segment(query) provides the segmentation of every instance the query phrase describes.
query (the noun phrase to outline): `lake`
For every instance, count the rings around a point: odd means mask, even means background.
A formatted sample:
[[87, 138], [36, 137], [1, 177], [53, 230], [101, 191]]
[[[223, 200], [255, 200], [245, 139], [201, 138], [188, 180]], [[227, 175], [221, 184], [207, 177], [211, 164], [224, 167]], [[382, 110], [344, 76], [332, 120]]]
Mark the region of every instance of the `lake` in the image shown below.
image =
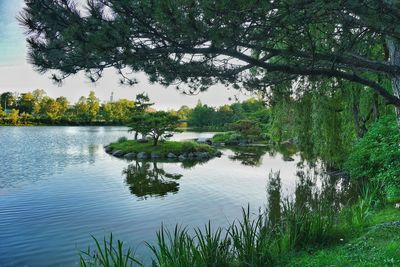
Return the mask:
[[[293, 156], [294, 161], [284, 161], [282, 154], [262, 148], [222, 149], [223, 156], [198, 164], [171, 162], [131, 162], [113, 157], [105, 153], [103, 146], [123, 136], [132, 137], [124, 127], [0, 127], [0, 266], [41, 266], [78, 265], [79, 251], [94, 245], [90, 235], [102, 238], [112, 232], [115, 238], [122, 239], [142, 257], [149, 258], [149, 252], [143, 241], [153, 242], [162, 223], [169, 228], [177, 224], [190, 227], [202, 226], [210, 220], [212, 225], [226, 227], [234, 220], [241, 217], [242, 207], [249, 205], [254, 213], [268, 205], [268, 177], [271, 171], [280, 171], [282, 196], [294, 196], [306, 173], [312, 176], [312, 185], [320, 186], [324, 183], [316, 168], [303, 167], [297, 154]], [[212, 136], [212, 133], [201, 133], [185, 132], [174, 135], [173, 139], [178, 140]]]

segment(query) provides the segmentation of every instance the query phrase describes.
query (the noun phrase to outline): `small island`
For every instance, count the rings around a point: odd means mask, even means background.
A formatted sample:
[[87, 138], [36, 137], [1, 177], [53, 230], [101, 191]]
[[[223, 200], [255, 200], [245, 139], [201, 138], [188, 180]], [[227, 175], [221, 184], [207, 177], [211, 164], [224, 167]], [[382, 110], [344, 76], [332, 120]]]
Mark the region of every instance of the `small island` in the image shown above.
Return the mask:
[[216, 149], [206, 144], [199, 144], [193, 141], [161, 141], [155, 146], [150, 142], [145, 142], [141, 140], [129, 140], [122, 138], [120, 140], [105, 147], [105, 151], [113, 156], [130, 160], [135, 159], [143, 160], [146, 159], [164, 159], [184, 161], [185, 160], [201, 160], [201, 161], [210, 159], [214, 157], [219, 157], [223, 154]]
[[[132, 117], [128, 132], [135, 132], [135, 140], [129, 140], [125, 137], [121, 137], [118, 141], [105, 147], [106, 152], [116, 157], [128, 159], [128, 160], [135, 159], [142, 160], [150, 158], [154, 160], [157, 159], [166, 159], [183, 161], [188, 160], [199, 160], [203, 161], [217, 156], [221, 156], [222, 153], [209, 145], [205, 144], [200, 144], [193, 141], [168, 141], [166, 138], [172, 137], [174, 132], [176, 132], [179, 124], [179, 117], [164, 111], [148, 112], [143, 111], [135, 113]], [[140, 133], [143, 139], [137, 139]]]

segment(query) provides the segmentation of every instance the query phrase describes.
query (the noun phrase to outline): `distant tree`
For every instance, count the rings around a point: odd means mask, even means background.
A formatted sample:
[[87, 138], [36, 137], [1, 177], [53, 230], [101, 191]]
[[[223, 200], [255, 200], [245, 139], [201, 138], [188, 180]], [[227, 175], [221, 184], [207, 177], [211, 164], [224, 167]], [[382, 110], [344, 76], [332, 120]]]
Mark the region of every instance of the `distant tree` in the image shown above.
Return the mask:
[[9, 115], [9, 119], [10, 121], [13, 125], [17, 125], [19, 121], [19, 111], [15, 109], [12, 109]]
[[104, 117], [107, 121], [112, 122], [124, 123], [128, 122], [130, 118], [132, 113], [132, 109], [134, 108], [134, 101], [130, 101], [126, 99], [120, 99], [120, 100], [112, 102], [105, 103], [102, 107], [102, 113]]
[[200, 100], [198, 102], [194, 109], [192, 110], [191, 115], [189, 120], [189, 124], [190, 126], [201, 127], [213, 125], [215, 112], [214, 108], [202, 104]]
[[61, 109], [61, 105], [57, 101], [50, 97], [46, 96], [44, 96], [39, 105], [40, 107], [40, 114], [44, 119], [52, 121], [50, 122], [52, 123], [56, 121], [59, 120], [62, 114]]
[[31, 113], [32, 113], [34, 109], [35, 101], [32, 93], [28, 92], [28, 93], [21, 93], [17, 101], [18, 103], [18, 108], [20, 112]]
[[100, 101], [96, 96], [94, 91], [91, 91], [87, 99], [88, 114], [89, 121], [93, 121], [96, 117], [100, 109]]
[[182, 105], [178, 111], [177, 112], [177, 116], [180, 118], [178, 119], [184, 120], [188, 119], [192, 111], [192, 109], [185, 105], [183, 105], [183, 107]]
[[221, 126], [225, 126], [224, 125], [232, 122], [233, 120], [233, 112], [232, 108], [228, 105], [223, 105], [217, 109], [216, 114], [215, 112], [214, 124]]
[[32, 94], [34, 103], [33, 112], [34, 114], [38, 114], [40, 111], [40, 103], [42, 100], [45, 95], [46, 97], [46, 92], [44, 90], [40, 89], [37, 89], [32, 92]]
[[262, 130], [257, 122], [249, 120], [241, 120], [232, 124], [231, 128], [236, 131], [237, 131], [245, 138], [250, 140], [254, 140], [260, 137]]
[[46, 92], [44, 90], [40, 89], [34, 89], [36, 90], [32, 91], [32, 95], [34, 99], [34, 101], [39, 102], [43, 99], [44, 96], [46, 96]]
[[3, 121], [6, 117], [6, 113], [5, 112], [1, 106], [0, 104], [0, 123], [3, 122]]
[[76, 104], [75, 103], [74, 110], [79, 121], [88, 121], [88, 107], [87, 100], [83, 95], [82, 98], [81, 96]]
[[153, 141], [153, 145], [157, 146], [159, 139], [165, 135], [170, 133], [176, 130], [178, 126], [179, 118], [176, 116], [164, 111], [159, 111], [155, 112], [138, 113], [133, 116], [129, 125], [129, 131], [137, 133], [142, 133], [143, 135], [151, 137]]
[[66, 97], [62, 96], [56, 99], [56, 101], [59, 105], [60, 109], [60, 113], [66, 115], [66, 113], [68, 110], [69, 106], [69, 102]]
[[97, 116], [99, 112], [100, 108], [100, 102], [93, 91], [92, 90], [87, 98], [83, 96], [81, 97], [75, 105], [75, 112], [78, 119], [83, 122], [92, 122]]
[[30, 120], [32, 116], [28, 113], [23, 112], [22, 114], [21, 112], [20, 119], [21, 123], [25, 125], [27, 125]]
[[11, 92], [5, 92], [0, 95], [0, 100], [1, 104], [4, 109], [8, 109], [15, 108], [16, 106], [16, 99], [13, 93]]

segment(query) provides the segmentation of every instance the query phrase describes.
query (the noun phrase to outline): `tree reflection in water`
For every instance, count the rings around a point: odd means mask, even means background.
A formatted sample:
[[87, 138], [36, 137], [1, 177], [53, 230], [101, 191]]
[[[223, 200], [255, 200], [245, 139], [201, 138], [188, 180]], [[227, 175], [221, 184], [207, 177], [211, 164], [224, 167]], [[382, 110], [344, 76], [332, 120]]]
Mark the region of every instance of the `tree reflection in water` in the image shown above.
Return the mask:
[[232, 147], [231, 149], [234, 153], [233, 155], [229, 156], [230, 159], [234, 161], [240, 161], [241, 164], [248, 166], [254, 166], [258, 167], [261, 166], [262, 162], [262, 157], [268, 150], [267, 148], [261, 147]]
[[156, 162], [144, 162], [136, 161], [128, 166], [123, 172], [126, 176], [126, 182], [132, 194], [142, 199], [146, 199], [149, 197], [160, 197], [165, 196], [169, 193], [177, 193], [179, 190], [179, 184], [177, 181], [183, 176], [180, 174], [174, 174], [168, 173], [163, 169], [158, 167]]
[[344, 205], [356, 198], [356, 194], [354, 189], [354, 185], [350, 183], [346, 176], [342, 175], [333, 174], [326, 169], [323, 165], [315, 164], [306, 164], [302, 162], [298, 163], [297, 181], [293, 197], [289, 198], [281, 195], [281, 178], [279, 172], [270, 172], [269, 176], [267, 189], [268, 199], [267, 211], [269, 224], [275, 225], [281, 221], [282, 214], [288, 205], [300, 213], [307, 212], [316, 212], [321, 214], [339, 211]]

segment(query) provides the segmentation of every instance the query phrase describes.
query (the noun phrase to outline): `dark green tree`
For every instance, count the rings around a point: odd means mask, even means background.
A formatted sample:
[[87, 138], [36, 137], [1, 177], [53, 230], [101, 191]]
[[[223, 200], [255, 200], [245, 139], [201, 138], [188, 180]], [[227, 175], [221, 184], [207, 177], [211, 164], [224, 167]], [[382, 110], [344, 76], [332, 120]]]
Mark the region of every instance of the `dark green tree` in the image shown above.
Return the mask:
[[159, 140], [166, 134], [170, 134], [176, 130], [180, 119], [176, 116], [164, 111], [158, 111], [156, 112], [148, 112], [135, 114], [132, 118], [131, 122], [128, 126], [130, 127], [129, 131], [142, 133], [145, 136], [149, 136], [153, 141], [153, 145], [157, 146]]
[[17, 101], [18, 103], [18, 108], [21, 113], [23, 112], [28, 113], [32, 113], [34, 109], [35, 103], [35, 101], [32, 93], [30, 92], [26, 93], [21, 93]]
[[[184, 0], [163, 1], [127, 0], [91, 0], [85, 13], [79, 11], [73, 1], [61, 0], [48, 1], [40, 0], [25, 0], [27, 6], [19, 19], [29, 32], [28, 42], [30, 49], [29, 56], [38, 71], [60, 70], [52, 77], [57, 81], [84, 70], [93, 81], [100, 79], [105, 68], [115, 67], [120, 73], [124, 83], [135, 84], [135, 78], [128, 75], [128, 71], [147, 73], [151, 81], [169, 85], [177, 81], [188, 83], [196, 90], [202, 90], [217, 82], [232, 83], [237, 87], [241, 84], [252, 90], [268, 90], [270, 85], [284, 82], [295, 83], [301, 78], [307, 77], [305, 81], [312, 79], [331, 79], [335, 82], [345, 80], [371, 88], [388, 103], [397, 107], [397, 117], [400, 126], [400, 25], [400, 2], [395, 0], [381, 1], [374, 0], [354, 1], [302, 1], [284, 0], [280, 1], [238, 0], [200, 1]], [[392, 88], [384, 88], [381, 79], [392, 81]]]
[[16, 98], [12, 92], [5, 92], [0, 95], [0, 102], [4, 110], [9, 109], [15, 108], [16, 106]]
[[261, 135], [262, 131], [262, 130], [257, 122], [250, 120], [239, 120], [231, 125], [231, 128], [236, 131], [240, 133], [241, 136], [249, 140], [253, 141], [259, 139]]
[[189, 125], [192, 126], [197, 127], [201, 127], [213, 125], [214, 122], [215, 112], [214, 108], [202, 104], [199, 100], [197, 104], [195, 107], [192, 111], [190, 115], [189, 121]]
[[[153, 103], [151, 103], [150, 100], [149, 96], [143, 92], [135, 96], [134, 105], [132, 109], [134, 117], [136, 116], [136, 119], [141, 117], [142, 114], [153, 105], [155, 104]], [[134, 139], [137, 140], [139, 132], [137, 131], [136, 130]], [[135, 118], [132, 118], [132, 120], [135, 120]]]

